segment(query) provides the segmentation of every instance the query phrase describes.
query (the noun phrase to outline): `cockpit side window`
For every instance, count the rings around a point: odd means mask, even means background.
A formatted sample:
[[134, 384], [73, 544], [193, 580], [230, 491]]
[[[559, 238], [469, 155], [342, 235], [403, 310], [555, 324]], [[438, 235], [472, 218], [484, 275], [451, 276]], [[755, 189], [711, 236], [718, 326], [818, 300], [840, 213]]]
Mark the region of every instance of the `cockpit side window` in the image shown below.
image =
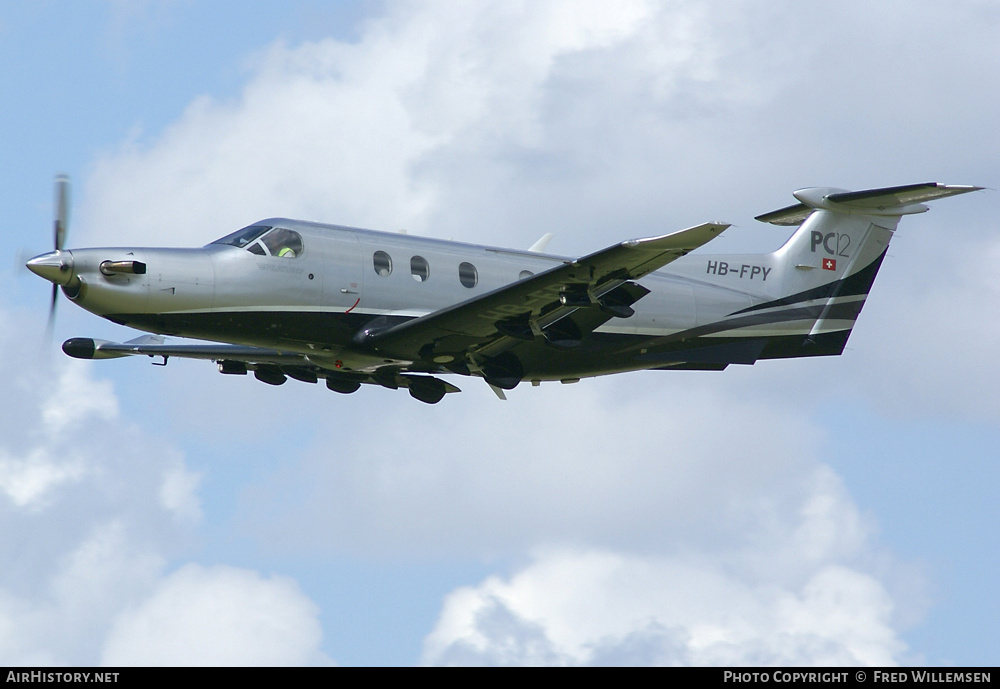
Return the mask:
[[271, 255], [286, 258], [296, 258], [302, 254], [303, 250], [303, 245], [301, 235], [294, 231], [282, 228], [276, 228], [263, 237], [262, 241]]
[[251, 225], [210, 243], [213, 244], [230, 245], [240, 248], [244, 248], [253, 242], [266, 232], [272, 229], [272, 226], [258, 225]]

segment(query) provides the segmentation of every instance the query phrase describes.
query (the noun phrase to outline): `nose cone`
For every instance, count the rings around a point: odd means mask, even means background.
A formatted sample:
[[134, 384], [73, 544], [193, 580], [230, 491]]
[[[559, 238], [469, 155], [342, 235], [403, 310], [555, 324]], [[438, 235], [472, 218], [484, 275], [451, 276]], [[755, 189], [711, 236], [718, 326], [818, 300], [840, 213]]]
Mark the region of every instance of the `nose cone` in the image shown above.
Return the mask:
[[55, 284], [64, 286], [70, 283], [73, 276], [73, 261], [71, 252], [58, 250], [31, 258], [25, 266], [34, 273]]

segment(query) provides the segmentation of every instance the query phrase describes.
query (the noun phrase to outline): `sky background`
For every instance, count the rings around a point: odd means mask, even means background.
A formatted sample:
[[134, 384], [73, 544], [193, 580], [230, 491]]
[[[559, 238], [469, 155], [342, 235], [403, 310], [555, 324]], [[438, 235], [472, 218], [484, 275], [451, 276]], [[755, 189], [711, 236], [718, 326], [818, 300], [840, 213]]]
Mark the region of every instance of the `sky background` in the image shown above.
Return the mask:
[[61, 301], [53, 344], [43, 343], [50, 286], [21, 268], [26, 258], [51, 249], [52, 176], [63, 171], [74, 179], [69, 245], [199, 246], [262, 217], [285, 216], [522, 249], [552, 231], [551, 252], [578, 256], [620, 241], [718, 220], [734, 223], [712, 252], [769, 252], [789, 235], [752, 217], [794, 202], [791, 191], [808, 186], [863, 188], [929, 181], [999, 187], [1000, 5], [991, 0], [842, 2], [408, 2], [0, 1], [0, 206], [6, 260], [0, 278], [0, 664], [870, 664], [995, 665], [999, 662], [1000, 376], [1000, 197], [994, 190], [936, 202], [928, 214], [904, 218], [845, 354], [835, 358], [765, 362], [720, 373], [647, 372], [515, 390], [501, 403], [482, 382], [455, 380], [465, 392], [428, 407], [399, 392], [368, 388], [348, 397], [294, 381], [279, 388], [219, 373], [207, 362], [73, 361], [57, 345], [72, 335], [127, 340], [134, 334]]

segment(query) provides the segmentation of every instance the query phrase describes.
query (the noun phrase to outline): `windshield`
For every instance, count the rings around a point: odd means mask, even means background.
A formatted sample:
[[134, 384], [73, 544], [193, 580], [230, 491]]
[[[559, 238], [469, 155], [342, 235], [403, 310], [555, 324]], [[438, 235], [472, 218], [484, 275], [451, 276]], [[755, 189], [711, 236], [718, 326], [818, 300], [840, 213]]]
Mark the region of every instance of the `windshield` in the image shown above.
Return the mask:
[[271, 226], [259, 225], [251, 225], [210, 243], [213, 244], [231, 245], [236, 247], [243, 248], [271, 229]]
[[212, 242], [211, 244], [228, 245], [238, 247], [260, 256], [272, 256], [286, 258], [296, 258], [302, 254], [303, 250], [302, 236], [297, 232], [283, 228], [276, 228], [264, 225], [252, 225]]

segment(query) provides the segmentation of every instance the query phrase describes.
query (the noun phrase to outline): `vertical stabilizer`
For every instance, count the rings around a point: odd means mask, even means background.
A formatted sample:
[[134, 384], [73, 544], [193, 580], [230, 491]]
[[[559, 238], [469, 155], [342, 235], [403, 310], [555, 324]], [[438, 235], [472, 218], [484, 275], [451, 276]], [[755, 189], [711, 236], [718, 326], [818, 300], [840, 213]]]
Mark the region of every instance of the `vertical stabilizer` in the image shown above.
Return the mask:
[[771, 254], [727, 257], [707, 257], [709, 274], [702, 278], [731, 286], [730, 274], [721, 272], [721, 266], [759, 267], [759, 282], [744, 278], [743, 289], [751, 289], [754, 304], [730, 314], [726, 322], [736, 326], [728, 333], [741, 336], [765, 335], [769, 341], [759, 358], [777, 358], [840, 354], [861, 311], [901, 216], [928, 211], [923, 202], [978, 190], [980, 187], [928, 183], [896, 187], [858, 191], [824, 188], [809, 188], [793, 192], [800, 203], [756, 217], [763, 222], [799, 227], [783, 246]]

